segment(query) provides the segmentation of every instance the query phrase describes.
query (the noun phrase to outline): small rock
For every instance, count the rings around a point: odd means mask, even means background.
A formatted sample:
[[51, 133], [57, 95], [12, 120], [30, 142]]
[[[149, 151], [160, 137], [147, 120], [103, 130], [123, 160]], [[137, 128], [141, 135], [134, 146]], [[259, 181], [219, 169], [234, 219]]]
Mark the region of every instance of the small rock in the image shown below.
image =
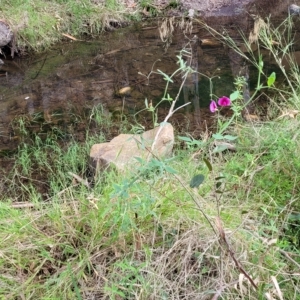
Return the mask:
[[292, 4], [290, 5], [288, 10], [291, 15], [300, 15], [300, 6], [294, 5], [296, 4]]
[[[164, 124], [151, 130], [147, 131], [140, 135], [122, 134], [112, 139], [110, 142], [93, 145], [90, 151], [90, 165], [97, 172], [114, 166], [118, 171], [124, 170], [129, 167], [134, 167], [138, 162], [135, 157], [139, 157], [145, 160], [149, 160], [154, 155], [159, 158], [167, 156], [171, 154], [174, 142], [174, 131], [172, 125], [168, 123]], [[162, 128], [154, 147], [153, 151], [150, 150], [158, 130], [162, 126]]]
[[2, 20], [0, 20], [0, 47], [2, 47], [6, 45], [12, 41], [13, 35], [12, 31], [10, 29], [8, 24]]
[[191, 9], [188, 10], [188, 16], [189, 18], [193, 18], [195, 14], [195, 10], [191, 8]]

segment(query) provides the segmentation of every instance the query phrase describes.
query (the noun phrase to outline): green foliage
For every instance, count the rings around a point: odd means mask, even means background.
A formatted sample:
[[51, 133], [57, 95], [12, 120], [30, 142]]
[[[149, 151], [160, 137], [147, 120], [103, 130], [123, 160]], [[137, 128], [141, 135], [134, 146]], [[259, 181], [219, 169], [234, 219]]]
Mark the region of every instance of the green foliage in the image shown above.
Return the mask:
[[189, 149], [194, 148], [203, 147], [206, 143], [195, 139], [191, 137], [179, 136], [178, 135], [178, 139], [185, 142], [186, 145]]
[[[167, 122], [170, 117], [178, 110], [185, 106], [186, 104], [175, 109], [175, 105], [178, 99], [184, 83], [188, 75], [189, 74], [194, 72], [185, 59], [187, 57], [191, 55], [191, 53], [184, 49], [182, 49], [177, 57], [178, 60], [177, 63], [180, 67], [174, 71], [170, 76], [166, 74], [162, 71], [158, 69], [157, 72], [153, 70], [154, 66], [157, 61], [154, 64], [151, 71], [146, 75], [140, 72], [137, 74], [144, 76], [149, 81], [151, 75], [154, 73], [162, 75], [163, 79], [167, 82], [165, 88], [164, 93], [160, 101], [154, 106], [152, 104], [149, 104], [147, 99], [145, 99], [145, 108], [139, 111], [134, 115], [136, 116], [145, 110], [151, 113], [153, 122], [153, 127], [158, 126], [158, 109], [164, 102], [168, 102], [171, 106], [169, 113], [161, 124], [162, 125]], [[173, 78], [181, 72], [183, 80], [181, 85], [177, 94], [174, 98], [169, 95], [168, 91], [170, 83], [174, 83]]]
[[274, 72], [273, 71], [269, 77], [268, 76], [267, 83], [268, 87], [271, 87], [274, 83], [276, 79], [276, 73]]
[[86, 0], [82, 1], [66, 0], [55, 0], [49, 1], [34, 0], [30, 1], [1, 1], [0, 18], [7, 20], [12, 24], [12, 28], [18, 28], [16, 41], [17, 47], [21, 50], [30, 49], [36, 51], [41, 51], [46, 49], [63, 38], [63, 34], [69, 34], [75, 37], [80, 37], [83, 35], [93, 36], [102, 32], [105, 28], [110, 26], [109, 23], [112, 19], [115, 22], [121, 22], [127, 18], [127, 13], [118, 0], [109, 0], [104, 3], [96, 1]]
[[[177, 149], [171, 158], [161, 159], [154, 157], [148, 161], [137, 157], [136, 169], [130, 172], [101, 174], [101, 178], [91, 188], [74, 181], [69, 171], [85, 179], [87, 175], [87, 153], [95, 140], [104, 140], [104, 136], [92, 136], [92, 124], [102, 129], [111, 126], [111, 121], [101, 106], [92, 110], [84, 144], [79, 144], [73, 139], [66, 139], [63, 132], [55, 128], [45, 139], [32, 135], [27, 129], [31, 121], [25, 117], [14, 121], [13, 128], [18, 132], [22, 142], [16, 154], [16, 164], [8, 178], [0, 182], [0, 186], [9, 187], [11, 194], [0, 201], [0, 238], [2, 242], [0, 261], [0, 297], [32, 299], [85, 299], [99, 297], [114, 299], [174, 299], [179, 297], [193, 299], [205, 298], [208, 294], [219, 295], [220, 289], [216, 289], [216, 281], [227, 288], [221, 291], [223, 299], [249, 298], [254, 299], [264, 299], [267, 292], [278, 298], [278, 286], [285, 299], [295, 299], [299, 293], [299, 278], [295, 275], [299, 270], [299, 181], [300, 167], [298, 151], [300, 147], [298, 136], [300, 125], [298, 118], [290, 119], [283, 118], [259, 124], [241, 123], [238, 115], [244, 106], [241, 96], [245, 78], [237, 78], [235, 84], [236, 89], [231, 96], [234, 118], [219, 121], [217, 131], [201, 141], [190, 136], [178, 138], [187, 145], [186, 149]], [[272, 73], [265, 81], [267, 86], [262, 85], [263, 80], [258, 80], [255, 93], [263, 90], [275, 89], [276, 77]], [[48, 175], [43, 181], [47, 186], [47, 193], [37, 189], [35, 176], [37, 172]], [[216, 142], [235, 143], [235, 151], [216, 151]], [[144, 108], [153, 115], [153, 125], [159, 123], [157, 116], [158, 106], [151, 106], [146, 99]], [[166, 88], [161, 102], [172, 104], [178, 99], [169, 95]], [[161, 71], [167, 86], [172, 83], [176, 71], [170, 76]], [[192, 72], [179, 55], [179, 70]], [[261, 56], [255, 64], [263, 76], [263, 60]], [[248, 276], [256, 282], [257, 287], [250, 286]], [[239, 280], [238, 289], [230, 284]], [[293, 95], [293, 90], [281, 92]]]
[[203, 182], [205, 178], [203, 174], [197, 174], [199, 175], [195, 175], [192, 179], [190, 183], [190, 187], [192, 188], [199, 187]]

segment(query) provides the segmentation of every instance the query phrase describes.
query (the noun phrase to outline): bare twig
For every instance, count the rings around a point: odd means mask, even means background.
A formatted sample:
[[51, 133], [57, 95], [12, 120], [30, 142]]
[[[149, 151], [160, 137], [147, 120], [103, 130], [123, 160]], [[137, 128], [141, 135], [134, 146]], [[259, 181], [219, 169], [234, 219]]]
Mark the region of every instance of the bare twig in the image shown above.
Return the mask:
[[84, 179], [76, 174], [72, 173], [73, 172], [68, 172], [68, 174], [75, 178], [78, 182], [86, 186], [86, 187], [90, 189], [90, 185], [87, 180]]
[[31, 208], [35, 207], [36, 204], [35, 203], [27, 202], [16, 202], [18, 203], [14, 203], [10, 206], [13, 208], [19, 209], [24, 208]]
[[300, 269], [300, 264], [299, 264], [292, 258], [291, 258], [287, 252], [283, 250], [279, 249], [277, 250], [282, 254], [289, 260], [293, 263]]
[[239, 281], [237, 280], [235, 281], [234, 281], [228, 284], [221, 286], [216, 292], [211, 300], [217, 300], [221, 295], [224, 290], [231, 286], [232, 286], [236, 285]]
[[245, 276], [249, 281], [253, 287], [257, 290], [258, 288], [254, 281], [250, 276], [244, 269], [240, 262], [236, 259], [234, 251], [231, 248], [226, 238], [226, 235], [222, 225], [220, 217], [217, 217], [216, 220], [216, 226], [219, 232], [220, 240], [220, 245], [223, 241], [223, 243], [226, 247], [226, 249], [231, 257], [235, 264], [235, 265], [240, 272], [245, 275]]

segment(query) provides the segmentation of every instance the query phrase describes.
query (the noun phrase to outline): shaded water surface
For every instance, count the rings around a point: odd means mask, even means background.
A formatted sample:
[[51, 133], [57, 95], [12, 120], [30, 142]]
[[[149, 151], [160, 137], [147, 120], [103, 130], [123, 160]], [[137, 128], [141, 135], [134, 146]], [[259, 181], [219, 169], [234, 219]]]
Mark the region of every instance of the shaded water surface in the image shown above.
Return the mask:
[[[18, 133], [14, 131], [12, 123], [17, 117], [26, 116], [31, 120], [37, 120], [34, 130], [39, 131], [42, 125], [52, 126], [66, 126], [75, 115], [81, 115], [87, 112], [95, 105], [101, 104], [114, 115], [123, 112], [130, 115], [135, 113], [144, 107], [146, 98], [154, 103], [163, 95], [166, 83], [159, 74], [152, 74], [148, 79], [138, 73], [148, 75], [150, 71], [159, 69], [170, 75], [178, 68], [176, 55], [184, 48], [192, 53], [192, 59], [186, 58], [191, 66], [208, 76], [216, 76], [214, 80], [214, 93], [220, 96], [230, 93], [232, 86], [232, 77], [226, 48], [211, 46], [201, 47], [201, 38], [206, 38], [207, 33], [195, 24], [192, 30], [185, 34], [182, 29], [176, 28], [169, 46], [161, 40], [159, 33], [159, 23], [144, 25], [137, 25], [110, 33], [105, 33], [99, 40], [90, 42], [67, 42], [54, 48], [47, 53], [27, 58], [17, 58], [12, 61], [5, 60], [0, 72], [0, 86], [1, 90], [0, 99], [0, 151], [13, 149], [19, 144]], [[208, 81], [205, 77], [193, 75], [187, 80], [180, 101], [190, 101], [194, 103], [188, 110], [193, 111], [197, 108], [197, 114], [188, 117], [190, 124], [194, 129], [201, 128], [206, 118], [207, 108], [209, 101], [209, 86]], [[171, 97], [175, 98], [181, 83], [181, 75], [178, 75], [170, 88]], [[120, 95], [118, 91], [124, 87], [130, 87], [131, 91]]]
[[[190, 66], [200, 73], [189, 76], [180, 95], [180, 104], [191, 102], [192, 104], [176, 114], [171, 122], [186, 131], [198, 133], [211, 124], [211, 114], [208, 110], [210, 99], [210, 87], [208, 77], [213, 77], [213, 93], [217, 96], [229, 95], [233, 89], [233, 79], [240, 71], [242, 60], [229, 49], [221, 43], [210, 42], [211, 36], [199, 23], [192, 23], [187, 19], [175, 19], [172, 25], [164, 20], [159, 20], [151, 23], [134, 25], [127, 28], [103, 34], [98, 40], [89, 42], [83, 41], [68, 41], [43, 54], [11, 60], [5, 60], [0, 70], [0, 154], [4, 154], [15, 149], [21, 141], [16, 120], [21, 116], [26, 117], [27, 129], [38, 134], [42, 134], [54, 127], [58, 127], [67, 134], [82, 134], [82, 139], [86, 128], [85, 119], [95, 105], [102, 104], [106, 112], [112, 114], [115, 119], [122, 113], [131, 116], [145, 107], [145, 99], [156, 104], [162, 97], [166, 82], [159, 73], [153, 73], [147, 78], [139, 74], [148, 75], [151, 70], [160, 70], [170, 75], [178, 68], [177, 56], [184, 47], [191, 55], [184, 57]], [[175, 98], [181, 83], [180, 73], [171, 85], [169, 91], [170, 95]], [[172, 38], [166, 35], [161, 39], [162, 24], [166, 28], [174, 27]], [[136, 117], [147, 127], [151, 127], [151, 118], [143, 114]], [[227, 26], [232, 35], [238, 38], [238, 27], [232, 26], [229, 19]], [[169, 107], [159, 109], [159, 121], [163, 120]], [[118, 92], [125, 87], [131, 87], [130, 91], [124, 94]], [[252, 25], [247, 21], [246, 30], [250, 29]]]

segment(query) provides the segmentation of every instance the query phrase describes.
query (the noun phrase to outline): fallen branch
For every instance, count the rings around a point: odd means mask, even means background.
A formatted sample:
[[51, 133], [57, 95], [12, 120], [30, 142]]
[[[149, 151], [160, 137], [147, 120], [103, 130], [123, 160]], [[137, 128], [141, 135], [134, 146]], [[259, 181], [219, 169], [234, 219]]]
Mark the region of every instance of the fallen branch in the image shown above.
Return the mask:
[[76, 174], [72, 173], [73, 172], [68, 172], [68, 174], [75, 178], [78, 182], [84, 185], [89, 189], [90, 189], [90, 185], [87, 180], [84, 179]]
[[257, 290], [258, 290], [258, 286], [256, 285], [254, 281], [250, 276], [244, 269], [241, 263], [236, 259], [234, 251], [231, 248], [226, 238], [226, 235], [222, 225], [220, 217], [217, 217], [215, 223], [217, 228], [219, 232], [220, 242], [220, 244], [225, 244], [226, 248], [226, 249], [234, 262], [236, 267], [249, 281], [253, 287]]

